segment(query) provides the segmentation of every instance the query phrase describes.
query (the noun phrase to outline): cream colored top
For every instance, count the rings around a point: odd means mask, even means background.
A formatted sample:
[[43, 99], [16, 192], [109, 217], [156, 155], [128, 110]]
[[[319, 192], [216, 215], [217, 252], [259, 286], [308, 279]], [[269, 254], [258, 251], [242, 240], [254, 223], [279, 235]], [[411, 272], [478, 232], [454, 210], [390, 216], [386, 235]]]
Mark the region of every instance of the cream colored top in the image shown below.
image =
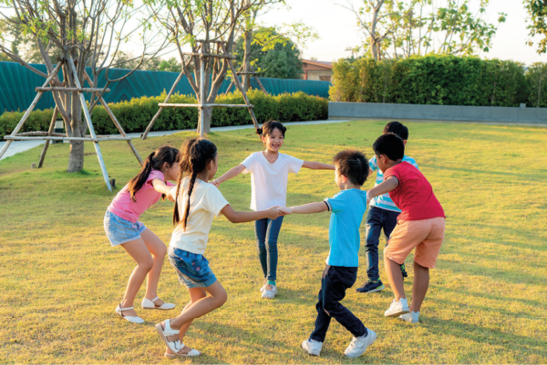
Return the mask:
[[[209, 183], [206, 183], [199, 179], [196, 179], [190, 202], [190, 209], [186, 229], [187, 230], [183, 230], [182, 222], [173, 230], [170, 246], [196, 254], [204, 254], [208, 240], [208, 235], [211, 228], [214, 216], [219, 216], [222, 209], [229, 204], [217, 187]], [[177, 199], [180, 219], [184, 216], [188, 199], [188, 187], [190, 179], [187, 176], [182, 182], [183, 193], [177, 198], [176, 195], [177, 185], [171, 189], [171, 194], [174, 199]]]

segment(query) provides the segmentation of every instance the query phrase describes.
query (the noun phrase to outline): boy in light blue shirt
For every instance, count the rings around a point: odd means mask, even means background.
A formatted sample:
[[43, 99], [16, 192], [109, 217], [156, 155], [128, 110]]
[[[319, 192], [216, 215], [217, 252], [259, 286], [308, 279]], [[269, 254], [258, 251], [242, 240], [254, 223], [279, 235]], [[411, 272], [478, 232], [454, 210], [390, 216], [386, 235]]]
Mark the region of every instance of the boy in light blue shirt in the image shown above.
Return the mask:
[[331, 215], [329, 227], [329, 239], [330, 251], [326, 261], [326, 266], [322, 276], [322, 283], [316, 307], [317, 313], [315, 329], [307, 340], [303, 341], [302, 348], [312, 355], [319, 356], [331, 319], [335, 319], [353, 335], [353, 339], [345, 351], [347, 357], [354, 358], [362, 355], [377, 337], [375, 332], [366, 328], [360, 319], [339, 302], [345, 297], [346, 290], [352, 287], [356, 281], [358, 268], [358, 253], [360, 245], [360, 238], [359, 229], [366, 209], [367, 195], [365, 191], [360, 190], [369, 173], [368, 162], [363, 154], [355, 150], [345, 150], [337, 154], [333, 160], [336, 167], [335, 174], [335, 182], [341, 191], [333, 197], [320, 202], [280, 209], [285, 215], [292, 214], [307, 214], [331, 211]]
[[[383, 290], [385, 287], [379, 277], [378, 258], [378, 252], [379, 240], [382, 228], [387, 241], [391, 234], [397, 224], [397, 219], [401, 211], [390, 198], [388, 194], [383, 194], [372, 199], [369, 204], [369, 208], [366, 219], [366, 240], [365, 253], [367, 260], [367, 271], [368, 281], [355, 290], [362, 293], [371, 293]], [[389, 123], [385, 126], [383, 134], [394, 134], [401, 138], [405, 146], [409, 135], [408, 128], [399, 122], [394, 121]], [[381, 170], [379, 170], [376, 161], [376, 155], [369, 160], [369, 164], [371, 172], [376, 172], [376, 178], [375, 187], [384, 182], [384, 176]], [[407, 162], [418, 169], [418, 165], [414, 159], [405, 155], [402, 161]], [[403, 263], [401, 267], [403, 278], [407, 276]]]

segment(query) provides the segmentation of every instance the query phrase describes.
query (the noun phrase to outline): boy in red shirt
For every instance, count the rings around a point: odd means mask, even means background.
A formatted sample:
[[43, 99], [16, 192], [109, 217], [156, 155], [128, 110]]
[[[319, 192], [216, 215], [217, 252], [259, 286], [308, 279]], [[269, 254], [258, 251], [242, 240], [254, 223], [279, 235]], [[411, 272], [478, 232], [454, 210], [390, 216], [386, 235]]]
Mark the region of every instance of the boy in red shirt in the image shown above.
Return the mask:
[[[378, 167], [384, 174], [384, 182], [371, 189], [367, 193], [367, 200], [386, 193], [402, 211], [398, 218], [398, 222], [390, 237], [389, 242], [384, 251], [385, 270], [394, 293], [395, 297], [390, 307], [385, 313], [385, 317], [398, 317], [411, 323], [417, 323], [419, 319], [419, 311], [426, 294], [429, 284], [429, 269], [434, 268], [444, 238], [445, 224], [445, 215], [442, 207], [434, 194], [430, 184], [422, 173], [413, 166], [406, 162], [402, 162], [405, 147], [402, 139], [392, 133], [378, 137], [373, 146], [376, 155]], [[414, 248], [416, 248], [414, 259], [414, 277], [412, 301], [409, 309], [406, 299], [401, 271], [399, 267]]]

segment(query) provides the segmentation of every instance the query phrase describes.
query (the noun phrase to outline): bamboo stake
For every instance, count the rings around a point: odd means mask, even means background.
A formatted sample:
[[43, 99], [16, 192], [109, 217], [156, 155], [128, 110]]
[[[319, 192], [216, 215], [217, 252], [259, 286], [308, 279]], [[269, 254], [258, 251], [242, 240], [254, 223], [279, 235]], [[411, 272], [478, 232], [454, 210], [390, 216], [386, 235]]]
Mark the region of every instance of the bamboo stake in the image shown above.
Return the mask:
[[9, 141], [14, 140], [47, 140], [76, 141], [84, 141], [95, 142], [106, 141], [119, 140], [123, 140], [127, 141], [133, 138], [128, 136], [124, 137], [111, 136], [99, 137], [69, 137], [65, 136], [61, 137], [55, 136], [41, 136], [37, 137], [27, 136], [4, 136], [4, 139]]
[[110, 89], [96, 88], [84, 88], [52, 87], [37, 87], [36, 86], [35, 91], [39, 92], [55, 91], [76, 92], [104, 92], [108, 92], [112, 91]]
[[[205, 83], [205, 77], [204, 72], [205, 74], [204, 61], [202, 57], [200, 64], [200, 101], [199, 99], [200, 104], [204, 104], [205, 100], [205, 89], [204, 91]], [[201, 137], [205, 136], [204, 135], [204, 125], [203, 127], [204, 119], [204, 113], [205, 109], [201, 106], [200, 113], [200, 118], [198, 126], [198, 131]], [[227, 61], [229, 62], [229, 58]]]
[[[38, 93], [29, 107], [25, 113], [22, 118], [12, 132], [10, 136], [15, 136], [20, 130], [32, 111], [35, 107], [40, 99], [43, 93], [39, 91]], [[54, 78], [62, 64], [62, 62], [59, 62], [53, 72], [49, 76], [43, 86], [46, 87], [51, 81]], [[0, 151], [0, 159], [4, 155], [7, 150], [12, 142], [11, 140], [8, 140]]]
[[[250, 103], [244, 90], [240, 82], [238, 77], [234, 77], [234, 81], [236, 85], [241, 92], [246, 104], [250, 106]], [[251, 116], [254, 125], [256, 130], [258, 130], [259, 126], [253, 111], [252, 107], [247, 107]], [[238, 75], [237, 74], [230, 59], [227, 60], [229, 66], [231, 70], [234, 75]], [[220, 43], [220, 45], [224, 53], [228, 54], [225, 47], [224, 43]]]
[[186, 52], [182, 52], [181, 55], [194, 56], [204, 57], [223, 58], [232, 59], [236, 59], [236, 57], [229, 55], [216, 54], [208, 53], [198, 53]]
[[164, 107], [174, 107], [178, 108], [193, 107], [203, 108], [222, 107], [254, 107], [254, 105], [250, 104], [170, 104], [162, 103], [157, 105]]
[[[157, 119], [163, 110], [164, 107], [160, 104], [160, 108], [156, 114], [154, 116], [143, 135], [141, 137], [142, 141], [146, 139], [154, 124]], [[183, 76], [184, 72], [181, 72], [172, 87], [164, 102], [164, 103], [168, 103], [168, 102], [172, 95], [177, 85]]]
[[[46, 140], [39, 159], [38, 168], [42, 168], [49, 145], [49, 140]], [[55, 126], [55, 124], [57, 119], [58, 111], [57, 107], [55, 107], [54, 111], [50, 125], [48, 132], [48, 136], [52, 136]]]
[[[80, 93], [79, 95], [82, 107], [84, 111], [84, 115], [87, 122], [90, 133], [94, 140], [94, 145], [102, 172], [106, 185], [109, 191], [112, 191], [112, 189], [106, 168], [98, 142], [99, 141], [95, 141], [96, 137], [87, 105], [83, 93]], [[72, 57], [69, 57], [68, 60], [69, 67], [73, 74], [75, 82], [77, 87], [81, 89], [81, 87], [77, 72]]]

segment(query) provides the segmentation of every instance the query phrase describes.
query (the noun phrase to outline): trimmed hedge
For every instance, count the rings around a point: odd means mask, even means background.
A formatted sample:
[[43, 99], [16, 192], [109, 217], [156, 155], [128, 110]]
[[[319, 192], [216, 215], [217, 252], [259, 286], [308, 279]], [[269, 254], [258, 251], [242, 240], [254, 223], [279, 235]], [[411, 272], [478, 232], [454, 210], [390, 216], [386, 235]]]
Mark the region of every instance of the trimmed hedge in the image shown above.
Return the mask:
[[[303, 92], [275, 96], [267, 95], [258, 90], [249, 90], [248, 95], [250, 103], [254, 105], [254, 112], [260, 124], [272, 118], [283, 122], [321, 120], [328, 118], [328, 99], [308, 95]], [[126, 132], [143, 132], [159, 108], [158, 103], [163, 103], [166, 97], [165, 91], [161, 96], [136, 98], [129, 101], [109, 104], [114, 114]], [[198, 108], [165, 108], [155, 123], [153, 130], [169, 130], [192, 129], [197, 127], [198, 117]], [[230, 126], [252, 124], [250, 114], [246, 108], [213, 108], [211, 126]], [[34, 131], [47, 131], [52, 117], [53, 109], [48, 109], [39, 111], [33, 111], [26, 122], [21, 132]], [[92, 118], [96, 134], [118, 134], [117, 130], [103, 106], [98, 106], [93, 109]], [[22, 117], [24, 112], [5, 112], [0, 117], [0, 136], [9, 135]], [[230, 93], [225, 95], [219, 95], [215, 102], [223, 104], [244, 104], [244, 100], [240, 93]], [[197, 104], [197, 99], [192, 96], [175, 94], [170, 98], [170, 103], [178, 103]]]
[[[535, 100], [531, 94], [531, 79], [525, 75], [524, 64], [516, 62], [496, 60], [484, 60], [474, 57], [459, 57], [448, 55], [430, 55], [422, 57], [416, 56], [404, 59], [377, 61], [365, 58], [354, 61], [340, 60], [333, 64], [333, 85], [329, 92], [332, 101], [358, 102], [451, 105], [496, 106], [518, 107], [520, 103], [526, 103], [531, 107]], [[543, 94], [542, 98], [547, 99], [547, 94]]]

